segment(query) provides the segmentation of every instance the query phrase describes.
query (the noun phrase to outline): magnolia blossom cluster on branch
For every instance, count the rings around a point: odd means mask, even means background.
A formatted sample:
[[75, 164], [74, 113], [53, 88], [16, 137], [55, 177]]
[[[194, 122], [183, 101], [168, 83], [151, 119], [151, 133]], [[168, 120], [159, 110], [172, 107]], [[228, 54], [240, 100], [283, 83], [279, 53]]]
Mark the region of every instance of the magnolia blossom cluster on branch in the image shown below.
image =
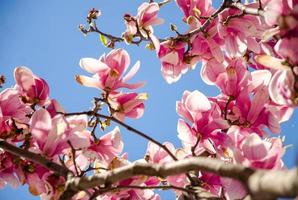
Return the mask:
[[[95, 20], [100, 16], [100, 12], [92, 8], [87, 18], [89, 29], [80, 26], [82, 33], [96, 32], [100, 34], [102, 42], [105, 46], [114, 48], [116, 43], [124, 41], [128, 44], [139, 44], [144, 41], [149, 43], [149, 47], [154, 49], [161, 62], [161, 73], [168, 83], [177, 82], [189, 68], [193, 69], [198, 62], [202, 62], [201, 77], [207, 84], [215, 85], [221, 93], [214, 97], [207, 97], [199, 91], [185, 91], [176, 105], [176, 110], [179, 117], [177, 128], [178, 135], [183, 147], [177, 148], [170, 142], [162, 143], [125, 123], [125, 117], [137, 119], [143, 115], [146, 93], [137, 93], [136, 89], [141, 88], [143, 83], [129, 83], [140, 67], [139, 61], [126, 73], [130, 65], [130, 55], [123, 49], [115, 49], [97, 59], [91, 58], [80, 59], [80, 67], [93, 76], [78, 75], [75, 80], [83, 86], [97, 88], [103, 93], [94, 99], [93, 108], [87, 111], [67, 113], [57, 101], [50, 97], [48, 83], [25, 67], [16, 67], [14, 74], [16, 83], [14, 87], [4, 89], [0, 94], [0, 186], [27, 184], [32, 195], [40, 195], [42, 199], [109, 199], [113, 200], [134, 199], [161, 199], [154, 189], [173, 189], [178, 199], [200, 199], [203, 193], [214, 199], [243, 199], [248, 195], [255, 197], [253, 191], [263, 191], [246, 184], [252, 184], [246, 179], [232, 176], [228, 169], [241, 169], [246, 177], [248, 171], [252, 174], [255, 170], [286, 170], [282, 160], [285, 150], [282, 137], [269, 137], [270, 133], [276, 134], [280, 133], [280, 124], [289, 120], [295, 107], [298, 103], [298, 52], [296, 46], [298, 42], [298, 0], [261, 0], [243, 5], [240, 1], [225, 0], [218, 9], [214, 8], [211, 0], [175, 0], [184, 15], [183, 20], [189, 27], [185, 34], [179, 33], [176, 25], [171, 27], [176, 36], [163, 39], [159, 39], [154, 35], [153, 26], [164, 22], [158, 16], [161, 7], [171, 1], [143, 3], [139, 8], [136, 16], [124, 14], [126, 29], [120, 38], [103, 32], [96, 27]], [[144, 157], [134, 162], [128, 161], [128, 153], [124, 152], [119, 126], [101, 136], [100, 129], [104, 131], [107, 126], [111, 126], [112, 121], [149, 141]], [[197, 170], [186, 162], [175, 171], [175, 163], [185, 159], [197, 166], [203, 166]], [[218, 170], [218, 163], [209, 160], [216, 159], [224, 163], [230, 163], [227, 171]], [[211, 166], [207, 167], [191, 159], [193, 157], [205, 158]], [[279, 194], [292, 197], [298, 194], [294, 192], [287, 194], [282, 192], [265, 195], [263, 199]], [[168, 166], [173, 166], [168, 173], [161, 171]], [[144, 172], [133, 171], [136, 169], [149, 169]], [[5, 79], [1, 77], [0, 86]], [[124, 174], [125, 170], [129, 172], [129, 176]]]

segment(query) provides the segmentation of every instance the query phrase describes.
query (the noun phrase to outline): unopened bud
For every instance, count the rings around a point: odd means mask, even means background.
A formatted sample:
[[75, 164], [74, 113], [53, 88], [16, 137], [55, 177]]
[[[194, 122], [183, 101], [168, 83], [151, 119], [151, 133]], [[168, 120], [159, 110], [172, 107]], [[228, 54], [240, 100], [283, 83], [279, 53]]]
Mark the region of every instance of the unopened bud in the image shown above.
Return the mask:
[[0, 89], [5, 82], [5, 78], [4, 75], [0, 75]]
[[173, 24], [172, 25], [171, 23], [170, 28], [172, 31], [177, 31], [177, 26]]
[[125, 14], [124, 16], [124, 20], [127, 22], [128, 22], [132, 21], [133, 17], [129, 14]]

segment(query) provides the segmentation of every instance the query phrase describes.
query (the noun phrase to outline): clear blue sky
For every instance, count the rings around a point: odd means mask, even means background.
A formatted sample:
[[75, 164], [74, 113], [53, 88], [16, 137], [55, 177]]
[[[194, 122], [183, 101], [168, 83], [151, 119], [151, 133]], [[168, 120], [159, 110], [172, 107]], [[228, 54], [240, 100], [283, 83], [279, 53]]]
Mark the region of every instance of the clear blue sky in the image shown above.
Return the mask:
[[[57, 0], [46, 1], [34, 0], [20, 1], [14, 0], [0, 0], [0, 74], [4, 74], [7, 79], [6, 87], [14, 85], [13, 72], [14, 67], [23, 65], [28, 67], [36, 74], [46, 79], [50, 86], [50, 93], [52, 98], [56, 98], [68, 112], [86, 110], [91, 107], [91, 98], [99, 95], [99, 90], [82, 87], [75, 82], [74, 78], [75, 74], [84, 74], [78, 64], [81, 57], [98, 57], [102, 54], [109, 51], [100, 44], [98, 35], [92, 34], [85, 37], [78, 31], [77, 26], [81, 23], [85, 23], [85, 18], [89, 9], [94, 7], [102, 10], [102, 16], [98, 22], [98, 26], [107, 32], [119, 35], [126, 29], [122, 19], [124, 13], [136, 14], [137, 7], [143, 2], [139, 0]], [[144, 88], [139, 89], [140, 92], [147, 92], [149, 95], [144, 116], [138, 120], [126, 120], [130, 124], [162, 142], [169, 141], [179, 147], [180, 143], [177, 137], [176, 125], [178, 117], [175, 111], [175, 101], [180, 100], [184, 90], [200, 90], [208, 96], [213, 96], [217, 94], [218, 90], [203, 83], [199, 76], [200, 65], [194, 70], [189, 72], [177, 83], [169, 85], [164, 81], [160, 73], [160, 64], [154, 52], [147, 51], [144, 47], [128, 46], [124, 45], [117, 46], [126, 48], [131, 56], [132, 64], [138, 60], [141, 60], [141, 69], [132, 81], [139, 81], [143, 80], [147, 82]], [[282, 125], [282, 135], [286, 135], [286, 144], [294, 144], [287, 150], [284, 160], [288, 167], [294, 167], [297, 157], [298, 135], [297, 128], [298, 116], [297, 111], [290, 121]], [[129, 154], [130, 161], [141, 158], [145, 153], [147, 141], [121, 128], [123, 138], [125, 142], [125, 149]], [[163, 8], [160, 16], [166, 19], [166, 24], [162, 27], [156, 27], [155, 34], [161, 37], [169, 33], [169, 23], [179, 24], [182, 14], [175, 4], [171, 3]], [[24, 186], [15, 190], [7, 187], [0, 191], [0, 200], [17, 199], [29, 200], [34, 198]], [[173, 195], [170, 191], [162, 194], [163, 199], [172, 199]]]

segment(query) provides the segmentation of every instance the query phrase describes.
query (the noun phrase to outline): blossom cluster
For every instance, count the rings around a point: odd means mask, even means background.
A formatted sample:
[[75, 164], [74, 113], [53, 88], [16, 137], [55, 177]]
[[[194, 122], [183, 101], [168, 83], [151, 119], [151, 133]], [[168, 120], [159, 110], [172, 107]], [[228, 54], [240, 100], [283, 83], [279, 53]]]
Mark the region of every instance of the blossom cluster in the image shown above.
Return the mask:
[[[139, 162], [164, 164], [190, 157], [209, 157], [232, 163], [239, 164], [256, 169], [285, 169], [282, 159], [285, 149], [282, 138], [269, 135], [280, 133], [280, 124], [289, 120], [298, 101], [298, 52], [295, 47], [298, 42], [298, 0], [262, 0], [257, 3], [245, 4], [244, 11], [231, 4], [223, 5], [219, 13], [213, 6], [211, 0], [176, 0], [177, 5], [183, 12], [183, 20], [188, 26], [187, 32], [161, 41], [154, 35], [153, 26], [164, 22], [157, 16], [161, 6], [156, 2], [144, 3], [140, 6], [136, 16], [125, 15], [126, 30], [122, 36], [126, 43], [139, 43], [134, 39], [149, 40], [161, 62], [161, 74], [169, 84], [178, 81], [189, 68], [194, 68], [198, 62], [202, 62], [201, 77], [206, 83], [217, 87], [221, 93], [214, 97], [208, 97], [197, 90], [184, 92], [181, 100], [176, 102], [176, 111], [180, 118], [177, 125], [178, 136], [182, 144], [182, 148], [176, 148], [169, 141], [160, 145], [153, 140], [148, 143], [146, 154]], [[73, 176], [80, 177], [115, 169], [130, 164], [127, 153], [123, 153], [123, 144], [118, 126], [98, 138], [96, 132], [97, 123], [103, 129], [110, 124], [111, 119], [122, 124], [126, 117], [137, 119], [144, 114], [144, 103], [147, 97], [146, 93], [138, 93], [134, 90], [142, 87], [144, 83], [128, 83], [141, 67], [139, 61], [126, 73], [130, 65], [130, 55], [123, 49], [114, 49], [106, 55], [102, 55], [99, 59], [85, 58], [80, 60], [80, 67], [92, 75], [91, 77], [83, 75], [76, 76], [76, 81], [83, 86], [99, 89], [103, 94], [96, 99], [94, 107], [91, 111], [76, 113], [66, 113], [58, 101], [50, 97], [50, 91], [47, 82], [25, 67], [17, 67], [14, 72], [16, 83], [14, 87], [5, 89], [0, 92], [0, 141], [5, 141], [23, 150], [35, 153], [68, 169]], [[28, 184], [30, 192], [34, 195], [39, 195], [44, 199], [59, 199], [65, 188], [67, 176], [60, 175], [35, 162], [0, 149], [0, 188], [9, 183], [16, 188], [19, 184]], [[243, 199], [247, 193], [244, 187], [237, 181], [201, 171], [195, 171], [165, 178], [155, 177], [135, 176], [113, 184], [113, 187], [135, 186], [150, 187], [165, 185], [185, 188], [196, 185], [221, 198], [228, 199]], [[110, 191], [97, 195], [97, 199], [113, 200], [128, 199], [146, 199], [157, 200], [161, 197], [151, 189], [142, 190], [137, 188], [128, 188]], [[88, 199], [96, 190], [90, 190], [77, 193], [72, 199]], [[88, 14], [89, 22], [98, 17], [101, 13], [97, 11], [94, 15]], [[107, 106], [109, 115], [100, 114], [102, 106]], [[256, 9], [263, 12], [251, 14], [245, 9]], [[183, 199], [184, 193], [177, 189], [176, 196]]]
[[[123, 148], [123, 144], [120, 133], [120, 129], [116, 127], [111, 131], [98, 138], [92, 132], [89, 127], [95, 125], [90, 125], [91, 121], [86, 114], [66, 116], [64, 110], [57, 100], [50, 98], [49, 87], [45, 80], [37, 76], [29, 69], [23, 66], [15, 68], [14, 75], [16, 83], [14, 87], [3, 90], [0, 94], [0, 140], [4, 140], [22, 149], [41, 155], [52, 162], [65, 166], [74, 176], [82, 176], [91, 171], [98, 173], [102, 170], [108, 170], [128, 164], [128, 160], [123, 161], [126, 155], [121, 155]], [[119, 88], [135, 89], [141, 87], [143, 83], [130, 84], [126, 82], [132, 78], [139, 69], [140, 63], [136, 63], [126, 75], [122, 77], [130, 63], [130, 57], [124, 49], [117, 49], [110, 52], [107, 56], [103, 56], [99, 59], [85, 58], [81, 59], [80, 66], [88, 72], [93, 74], [92, 78], [80, 75], [75, 78], [82, 85], [99, 89], [103, 92], [102, 104], [107, 104], [110, 112], [110, 117], [123, 121], [125, 117], [138, 118], [142, 116], [144, 111], [144, 103], [147, 94], [141, 93], [119, 91]], [[3, 187], [6, 183], [16, 187], [21, 184], [28, 184], [30, 192], [34, 195], [39, 195], [44, 199], [58, 199], [64, 190], [67, 176], [61, 176], [41, 165], [9, 153], [1, 149], [0, 154], [0, 186]], [[131, 183], [146, 184], [155, 184], [149, 180], [135, 179]], [[140, 194], [122, 193], [119, 198]], [[152, 191], [148, 191], [141, 195], [151, 195]], [[105, 120], [97, 123], [107, 123]]]

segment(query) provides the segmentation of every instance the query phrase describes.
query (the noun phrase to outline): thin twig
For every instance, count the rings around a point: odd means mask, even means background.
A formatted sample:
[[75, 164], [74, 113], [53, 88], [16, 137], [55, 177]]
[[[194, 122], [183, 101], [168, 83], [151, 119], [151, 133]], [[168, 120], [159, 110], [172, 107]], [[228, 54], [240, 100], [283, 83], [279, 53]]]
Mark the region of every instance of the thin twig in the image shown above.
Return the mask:
[[76, 175], [77, 177], [79, 174], [79, 173], [76, 163], [76, 150], [73, 146], [69, 140], [67, 142], [71, 148], [72, 157], [73, 163], [75, 169]]

